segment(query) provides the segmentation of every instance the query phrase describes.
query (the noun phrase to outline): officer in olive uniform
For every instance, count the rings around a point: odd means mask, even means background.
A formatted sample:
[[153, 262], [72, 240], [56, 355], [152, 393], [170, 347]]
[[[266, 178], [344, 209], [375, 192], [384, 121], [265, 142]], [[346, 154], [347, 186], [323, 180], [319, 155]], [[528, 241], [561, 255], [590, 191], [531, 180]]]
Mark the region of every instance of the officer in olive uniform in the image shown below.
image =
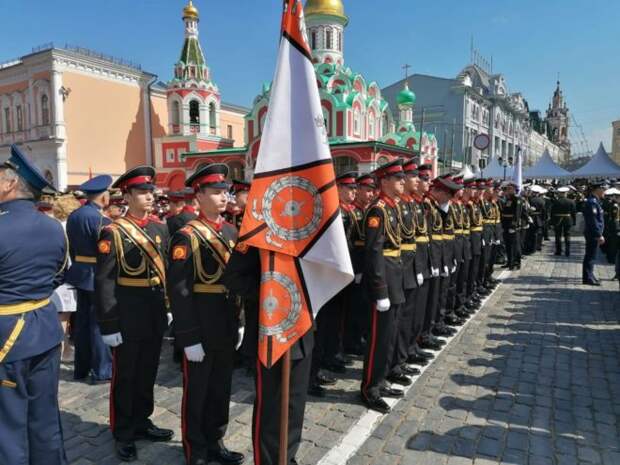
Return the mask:
[[[261, 267], [259, 249], [238, 243], [229, 261], [222, 277], [222, 282], [230, 292], [242, 299], [246, 318], [246, 325], [244, 343], [241, 348], [245, 356], [251, 359], [256, 367], [254, 372], [256, 393], [253, 406], [252, 437], [254, 463], [262, 465], [278, 465], [279, 456], [280, 416], [282, 376], [282, 358], [270, 368], [266, 368], [258, 359], [259, 322], [259, 296], [261, 276]], [[314, 331], [310, 330], [293, 344], [290, 350], [291, 358], [289, 401], [288, 459], [291, 464], [295, 464], [295, 457], [301, 442], [308, 384], [310, 380], [311, 363], [314, 341]]]
[[224, 217], [227, 221], [235, 226], [239, 231], [241, 226], [246, 206], [247, 198], [249, 191], [251, 187], [251, 183], [243, 180], [236, 179], [232, 181], [231, 193], [234, 198], [234, 203], [229, 203], [226, 212], [224, 213]]
[[15, 146], [11, 146], [11, 158], [0, 166], [0, 435], [0, 464], [63, 465], [68, 463], [65, 455], [58, 403], [58, 387], [60, 363], [60, 345], [64, 335], [55, 308], [49, 298], [62, 280], [62, 274], [67, 261], [67, 244], [61, 224], [56, 220], [38, 212], [34, 204], [43, 189], [54, 189], [38, 170]]
[[585, 253], [583, 261], [582, 274], [583, 284], [601, 286], [600, 281], [594, 276], [594, 263], [599, 245], [604, 244], [603, 232], [604, 230], [604, 214], [600, 202], [604, 191], [603, 184], [599, 183], [590, 184], [590, 193], [583, 207], [584, 227], [584, 234], [586, 242]]
[[194, 192], [190, 189], [186, 189], [186, 190], [175, 192], [169, 194], [170, 201], [183, 202], [183, 206], [180, 212], [175, 215], [171, 216], [166, 219], [169, 235], [171, 237], [186, 224], [197, 217], [196, 212], [193, 206], [194, 198]]
[[121, 189], [128, 204], [128, 214], [102, 229], [98, 244], [97, 265], [95, 276], [95, 291], [97, 316], [104, 342], [113, 348], [113, 368], [110, 395], [110, 426], [116, 442], [117, 454], [122, 461], [132, 461], [138, 459], [134, 440], [143, 438], [153, 441], [167, 441], [174, 435], [171, 430], [156, 428], [149, 418], [153, 411], [153, 390], [158, 367], [163, 335], [167, 325], [165, 288], [166, 280], [166, 258], [169, 239], [167, 226], [149, 215], [154, 203], [153, 195], [155, 170], [149, 166], [141, 166], [132, 169], [117, 179], [113, 186]]
[[556, 193], [556, 197], [551, 206], [550, 214], [551, 218], [551, 224], [553, 225], [555, 234], [555, 255], [562, 255], [562, 238], [564, 238], [565, 249], [564, 252], [567, 257], [570, 256], [570, 228], [576, 224], [576, 207], [574, 201], [566, 197], [566, 193], [569, 191], [569, 187], [562, 187], [557, 189]]
[[98, 238], [102, 228], [112, 222], [102, 214], [102, 209], [108, 206], [109, 198], [108, 189], [112, 183], [112, 178], [106, 174], [92, 178], [80, 186], [79, 190], [85, 193], [88, 200], [83, 206], [71, 213], [67, 220], [66, 231], [70, 246], [71, 265], [66, 274], [65, 281], [77, 289], [77, 309], [72, 327], [75, 348], [74, 379], [83, 379], [90, 375], [92, 383], [108, 381], [112, 374], [112, 359], [110, 348], [103, 343], [95, 312], [94, 281]]
[[182, 424], [183, 444], [188, 465], [205, 465], [211, 461], [228, 464], [240, 464], [244, 458], [242, 454], [230, 451], [222, 443], [228, 424], [235, 342], [238, 328], [237, 309], [225, 286], [220, 280], [237, 239], [237, 230], [233, 225], [225, 221], [222, 215], [227, 207], [229, 185], [226, 181], [228, 167], [223, 164], [209, 164], [198, 170], [186, 181], [186, 185], [194, 191], [200, 207], [200, 213], [197, 219], [191, 220], [172, 237], [169, 257], [168, 286], [172, 312], [174, 317], [176, 344], [184, 349], [183, 372], [184, 384], [182, 408]]
[[403, 270], [401, 258], [401, 232], [398, 218], [399, 212], [397, 204], [400, 196], [404, 191], [404, 176], [401, 159], [397, 159], [380, 167], [375, 173], [379, 180], [381, 191], [379, 197], [372, 202], [367, 211], [365, 221], [365, 269], [363, 277], [371, 301], [369, 338], [364, 363], [361, 386], [362, 401], [370, 408], [383, 413], [389, 412], [390, 408], [381, 396], [403, 396], [403, 391], [389, 387], [385, 381], [394, 349], [396, 330], [396, 323], [400, 309], [405, 300]]
[[507, 255], [507, 267], [511, 270], [520, 269], [521, 263], [521, 241], [519, 235], [522, 227], [523, 219], [523, 209], [524, 207], [522, 199], [516, 193], [516, 184], [510, 181], [505, 184], [505, 198], [502, 207], [501, 215], [503, 232]]

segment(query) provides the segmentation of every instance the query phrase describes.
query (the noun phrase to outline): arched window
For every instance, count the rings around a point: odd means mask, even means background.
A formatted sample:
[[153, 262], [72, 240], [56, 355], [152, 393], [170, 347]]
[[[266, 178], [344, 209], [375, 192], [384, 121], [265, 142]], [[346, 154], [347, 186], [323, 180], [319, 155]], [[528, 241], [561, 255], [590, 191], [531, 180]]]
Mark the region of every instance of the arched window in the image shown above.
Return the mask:
[[332, 49], [332, 45], [333, 35], [332, 30], [328, 28], [327, 30], [326, 28], [325, 45], [325, 49]]
[[338, 31], [338, 51], [342, 52], [343, 48], [342, 37], [342, 31]]
[[564, 126], [561, 130], [561, 136], [564, 137], [566, 136], [566, 129]]
[[209, 103], [209, 125], [211, 134], [215, 134], [216, 130], [217, 123], [216, 120], [216, 106], [214, 102]]
[[344, 173], [352, 171], [358, 171], [358, 163], [353, 157], [345, 156], [337, 156], [333, 158], [334, 169], [337, 176]]
[[382, 136], [385, 135], [389, 132], [390, 128], [389, 127], [389, 119], [387, 113], [384, 113], [382, 119]]
[[359, 109], [355, 108], [353, 117], [354, 123], [354, 135], [360, 135], [360, 130], [361, 124], [360, 117], [360, 113]]
[[173, 101], [172, 104], [172, 124], [175, 125], [179, 125], [180, 123], [180, 105], [178, 101]]
[[329, 136], [331, 132], [330, 130], [331, 128], [331, 123], [330, 114], [329, 110], [325, 107], [322, 107], [322, 109], [324, 120], [325, 128], [328, 135]]
[[191, 102], [190, 100], [189, 108], [190, 124], [200, 124], [200, 113], [199, 102], [196, 100], [192, 100]]
[[23, 121], [22, 106], [17, 104], [16, 109], [17, 129], [17, 131], [22, 131], [23, 129]]
[[317, 33], [314, 29], [311, 33], [311, 47], [314, 51], [316, 49], [317, 45]]

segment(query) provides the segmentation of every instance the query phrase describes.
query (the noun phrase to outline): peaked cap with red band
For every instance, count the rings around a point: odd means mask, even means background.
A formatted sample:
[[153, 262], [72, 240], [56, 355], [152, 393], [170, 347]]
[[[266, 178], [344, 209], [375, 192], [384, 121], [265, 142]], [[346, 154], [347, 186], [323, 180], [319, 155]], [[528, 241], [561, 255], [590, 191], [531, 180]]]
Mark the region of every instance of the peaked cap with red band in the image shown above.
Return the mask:
[[232, 183], [232, 190], [235, 194], [239, 192], [245, 191], [249, 191], [251, 186], [251, 183], [243, 180], [234, 179]]
[[116, 180], [112, 187], [121, 189], [121, 191], [126, 192], [132, 188], [152, 190], [156, 187], [153, 183], [155, 175], [155, 170], [153, 167], [145, 165], [134, 168], [128, 171]]
[[400, 177], [404, 177], [403, 164], [403, 159], [396, 159], [381, 166], [374, 171], [375, 175], [380, 179], [392, 176]]
[[412, 160], [406, 160], [403, 164], [403, 171], [407, 174], [415, 174], [418, 170], [418, 165]]
[[430, 179], [432, 175], [432, 165], [430, 164], [423, 164], [418, 166], [417, 171], [419, 176], [417, 177]]
[[369, 173], [359, 176], [356, 180], [356, 182], [358, 186], [363, 186], [371, 188], [376, 189], [376, 181], [373, 175]]
[[346, 172], [336, 177], [336, 181], [338, 185], [344, 185], [352, 187], [355, 187], [357, 183], [357, 173], [355, 172]]
[[463, 187], [458, 184], [453, 182], [452, 175], [448, 174], [435, 178], [432, 182], [432, 187], [435, 188], [440, 189], [452, 194], [461, 189]]
[[204, 166], [198, 169], [191, 177], [187, 179], [185, 185], [192, 188], [196, 193], [203, 187], [207, 187], [217, 189], [227, 189], [230, 187], [226, 180], [229, 170], [227, 165], [220, 163], [212, 163]]

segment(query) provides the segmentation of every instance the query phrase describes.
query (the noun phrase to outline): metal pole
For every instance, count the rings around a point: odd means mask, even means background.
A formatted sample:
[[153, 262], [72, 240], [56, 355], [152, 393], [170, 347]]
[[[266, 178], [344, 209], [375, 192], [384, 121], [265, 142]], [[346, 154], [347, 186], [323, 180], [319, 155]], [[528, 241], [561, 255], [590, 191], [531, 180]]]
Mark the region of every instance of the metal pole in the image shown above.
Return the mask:
[[450, 157], [450, 167], [452, 168], [454, 157], [454, 149], [455, 137], [455, 133], [456, 119], [453, 119], [452, 130], [451, 142]]
[[422, 107], [421, 121], [420, 126], [419, 151], [418, 155], [420, 159], [420, 162], [422, 162], [422, 143], [423, 133], [425, 114], [425, 107]]
[[288, 465], [288, 436], [289, 414], [289, 393], [290, 383], [291, 361], [290, 349], [287, 350], [282, 359], [282, 375], [280, 415], [279, 454], [279, 465]]

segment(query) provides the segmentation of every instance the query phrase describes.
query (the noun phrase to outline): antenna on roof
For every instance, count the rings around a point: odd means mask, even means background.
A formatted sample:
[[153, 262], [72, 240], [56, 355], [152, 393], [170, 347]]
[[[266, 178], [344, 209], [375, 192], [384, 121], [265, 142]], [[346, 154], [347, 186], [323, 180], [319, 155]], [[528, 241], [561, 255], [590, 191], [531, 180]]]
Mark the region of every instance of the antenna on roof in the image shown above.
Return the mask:
[[409, 70], [412, 66], [408, 64], [406, 64], [402, 66], [402, 70], [403, 68], [405, 72], [405, 79], [407, 82], [408, 78], [408, 72]]

